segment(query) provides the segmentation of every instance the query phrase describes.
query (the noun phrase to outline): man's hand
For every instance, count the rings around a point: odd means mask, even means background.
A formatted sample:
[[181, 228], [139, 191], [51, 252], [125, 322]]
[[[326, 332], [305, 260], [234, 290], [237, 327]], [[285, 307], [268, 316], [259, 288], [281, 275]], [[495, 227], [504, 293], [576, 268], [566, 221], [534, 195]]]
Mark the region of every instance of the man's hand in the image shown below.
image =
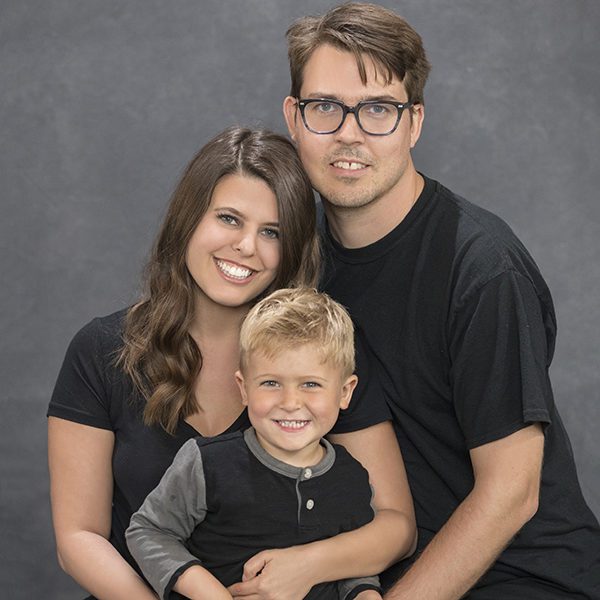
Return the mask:
[[310, 560], [308, 560], [308, 546], [262, 551], [247, 561], [244, 566], [242, 582], [234, 584], [228, 588], [233, 598], [237, 600], [302, 600], [317, 582], [311, 579]]

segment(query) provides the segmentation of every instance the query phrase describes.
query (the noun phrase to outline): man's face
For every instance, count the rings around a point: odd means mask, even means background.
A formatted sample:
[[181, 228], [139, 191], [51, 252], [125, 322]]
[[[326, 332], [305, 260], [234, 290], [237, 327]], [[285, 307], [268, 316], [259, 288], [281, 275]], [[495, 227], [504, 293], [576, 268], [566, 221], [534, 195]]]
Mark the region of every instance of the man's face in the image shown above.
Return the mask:
[[[304, 125], [295, 98], [287, 97], [284, 102], [284, 113], [291, 137], [296, 143], [300, 157], [315, 189], [334, 207], [359, 208], [379, 201], [397, 202], [397, 195], [401, 194], [403, 177], [409, 169], [413, 169], [410, 151], [419, 137], [423, 116], [423, 107], [419, 105], [413, 110], [412, 120], [409, 109], [405, 109], [396, 130], [388, 136], [375, 136], [367, 134], [360, 129], [353, 115], [349, 114], [341, 128], [336, 133], [321, 135], [310, 132]], [[354, 55], [325, 44], [316, 49], [304, 68], [300, 98], [323, 98], [339, 100], [350, 106], [365, 100], [394, 100], [405, 103], [408, 98], [402, 82], [395, 78], [387, 85], [370, 58], [364, 57], [367, 74], [367, 85], [362, 83]]]

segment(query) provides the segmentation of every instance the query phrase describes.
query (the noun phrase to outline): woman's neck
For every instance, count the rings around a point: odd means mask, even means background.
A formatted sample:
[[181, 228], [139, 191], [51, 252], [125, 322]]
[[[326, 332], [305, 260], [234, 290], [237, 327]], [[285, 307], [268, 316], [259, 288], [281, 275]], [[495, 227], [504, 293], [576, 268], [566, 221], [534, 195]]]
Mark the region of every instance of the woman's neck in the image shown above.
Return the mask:
[[197, 297], [195, 305], [195, 313], [189, 332], [199, 345], [208, 340], [212, 342], [218, 340], [224, 343], [231, 342], [238, 343], [241, 325], [250, 307], [249, 305], [230, 307], [217, 304], [205, 297]]

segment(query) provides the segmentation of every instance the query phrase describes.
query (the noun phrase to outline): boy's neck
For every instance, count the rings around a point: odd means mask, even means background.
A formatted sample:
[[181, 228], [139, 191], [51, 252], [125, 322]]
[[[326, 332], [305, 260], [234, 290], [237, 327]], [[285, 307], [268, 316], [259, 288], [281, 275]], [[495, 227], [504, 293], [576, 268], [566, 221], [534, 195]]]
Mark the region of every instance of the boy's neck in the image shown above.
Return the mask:
[[303, 448], [293, 451], [289, 451], [277, 448], [270, 444], [255, 430], [257, 440], [262, 449], [270, 456], [275, 459], [288, 465], [299, 468], [311, 467], [316, 465], [323, 460], [326, 450], [320, 440], [311, 443]]

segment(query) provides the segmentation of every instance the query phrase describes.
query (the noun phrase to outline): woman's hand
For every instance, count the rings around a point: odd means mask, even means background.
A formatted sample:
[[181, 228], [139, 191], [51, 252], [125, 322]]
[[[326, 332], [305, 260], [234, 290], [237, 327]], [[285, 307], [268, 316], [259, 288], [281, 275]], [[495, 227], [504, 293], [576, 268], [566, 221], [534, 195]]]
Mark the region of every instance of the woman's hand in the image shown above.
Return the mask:
[[313, 580], [311, 568], [312, 564], [311, 544], [302, 546], [262, 551], [247, 561], [244, 566], [242, 581], [227, 588], [235, 600], [302, 600], [317, 582]]

